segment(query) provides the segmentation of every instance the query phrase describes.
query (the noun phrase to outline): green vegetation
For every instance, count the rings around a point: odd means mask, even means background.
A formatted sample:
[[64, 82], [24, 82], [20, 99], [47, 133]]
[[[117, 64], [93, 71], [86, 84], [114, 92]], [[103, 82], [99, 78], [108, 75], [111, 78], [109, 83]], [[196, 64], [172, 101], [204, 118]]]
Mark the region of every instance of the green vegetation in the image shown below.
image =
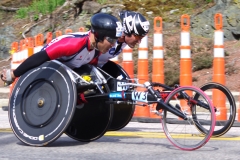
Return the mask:
[[177, 84], [181, 83], [179, 81], [180, 73], [179, 68], [175, 67], [174, 66], [172, 70], [168, 70], [164, 72], [164, 81], [166, 85], [172, 86], [176, 84]]
[[159, 16], [163, 18], [163, 21], [168, 22], [173, 22], [178, 18], [177, 15], [187, 14], [191, 14], [193, 13], [202, 6], [207, 5], [207, 4], [212, 2], [212, 0], [197, 0], [199, 1], [193, 0], [133, 0], [131, 1], [127, 0], [123, 0], [123, 4], [126, 6], [126, 10], [132, 10], [137, 11], [145, 15], [146, 17], [146, 12], [153, 12], [154, 17], [155, 16]]
[[105, 4], [107, 0], [97, 0], [97, 2], [101, 4]]
[[204, 0], [208, 3], [214, 2], [213, 1], [213, 0]]
[[38, 19], [39, 14], [40, 14], [44, 15], [52, 13], [57, 7], [62, 5], [65, 1], [66, 0], [34, 0], [32, 4], [28, 7], [23, 7], [18, 10], [17, 13], [16, 17], [21, 19], [26, 18], [29, 14], [33, 15], [35, 20]]
[[231, 76], [233, 74], [237, 74], [239, 69], [239, 67], [235, 67], [235, 64], [233, 63], [231, 64], [226, 64], [225, 67], [225, 74]]
[[205, 68], [211, 68], [212, 66], [213, 59], [213, 55], [208, 53], [204, 53], [197, 55], [192, 58], [193, 66], [193, 71], [197, 71]]
[[3, 15], [1, 10], [0, 13], [0, 19], [2, 19]]
[[18, 11], [17, 9], [17, 13], [16, 17], [22, 19], [27, 17], [28, 13], [28, 8], [27, 7], [24, 7], [20, 8]]

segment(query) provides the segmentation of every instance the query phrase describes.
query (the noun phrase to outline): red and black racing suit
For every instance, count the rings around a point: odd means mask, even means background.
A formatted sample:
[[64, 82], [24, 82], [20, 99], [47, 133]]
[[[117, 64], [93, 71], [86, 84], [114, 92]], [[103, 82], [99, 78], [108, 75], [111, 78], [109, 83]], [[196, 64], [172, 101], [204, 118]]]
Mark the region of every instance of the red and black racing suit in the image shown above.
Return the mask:
[[29, 70], [38, 66], [47, 61], [56, 59], [58, 60], [72, 69], [81, 67], [81, 66], [90, 62], [94, 57], [98, 57], [101, 53], [99, 51], [94, 49], [90, 51], [90, 42], [89, 38], [91, 33], [90, 31], [86, 32], [78, 32], [60, 36], [54, 39], [48, 44], [42, 48], [42, 50], [34, 54], [28, 58], [15, 70], [13, 72], [16, 77], [20, 76]]

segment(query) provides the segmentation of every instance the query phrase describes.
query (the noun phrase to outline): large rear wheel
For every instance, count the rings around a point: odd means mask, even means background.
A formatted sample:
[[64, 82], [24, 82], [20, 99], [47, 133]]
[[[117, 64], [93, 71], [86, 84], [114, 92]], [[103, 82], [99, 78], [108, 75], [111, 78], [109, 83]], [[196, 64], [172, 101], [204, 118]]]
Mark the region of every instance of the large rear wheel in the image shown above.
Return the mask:
[[[96, 99], [96, 100], [83, 103], [76, 106], [76, 109], [72, 120], [65, 132], [68, 136], [76, 140], [84, 142], [88, 142], [96, 140], [100, 138], [105, 134], [109, 127], [111, 123], [113, 116], [113, 109], [114, 109], [112, 104], [108, 104], [104, 103], [110, 99]], [[94, 81], [95, 78], [96, 80], [96, 76], [92, 69], [93, 66], [89, 65], [84, 65], [78, 69], [73, 70], [80, 75], [86, 75]], [[98, 89], [97, 87], [90, 89], [83, 92], [78, 93], [78, 97], [83, 96], [87, 98], [87, 96], [92, 95], [90, 96], [100, 95], [102, 94]], [[104, 93], [108, 93], [110, 92], [109, 88], [107, 84], [102, 84], [104, 85], [98, 86], [103, 89]]]
[[[123, 128], [129, 123], [133, 116], [135, 109], [135, 105], [127, 104], [114, 104], [114, 110], [112, 122], [108, 129], [110, 131], [114, 131], [119, 130]], [[122, 67], [115, 63], [111, 61], [108, 61], [102, 68], [102, 69], [114, 78], [120, 77], [123, 79], [127, 79], [131, 78], [129, 76]]]
[[48, 144], [52, 142], [62, 135], [65, 130], [71, 121], [73, 114], [75, 110], [76, 98], [76, 89], [75, 85], [72, 81], [66, 70], [59, 64], [52, 62], [45, 62], [44, 64], [27, 72], [20, 77], [15, 85], [10, 97], [9, 108], [9, 116], [10, 124], [12, 128], [13, 132], [19, 140], [26, 144], [34, 146], [43, 146]]

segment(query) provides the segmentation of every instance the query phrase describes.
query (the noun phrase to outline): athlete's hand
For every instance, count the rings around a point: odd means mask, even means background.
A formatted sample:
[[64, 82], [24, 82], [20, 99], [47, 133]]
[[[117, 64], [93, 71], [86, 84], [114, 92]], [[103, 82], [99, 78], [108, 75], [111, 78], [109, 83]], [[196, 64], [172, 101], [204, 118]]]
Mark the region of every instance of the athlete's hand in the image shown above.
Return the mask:
[[2, 82], [3, 81], [7, 84], [5, 85], [10, 85], [12, 82], [13, 84], [13, 82], [15, 78], [15, 77], [13, 73], [14, 72], [10, 70], [12, 69], [3, 69], [1, 75]]

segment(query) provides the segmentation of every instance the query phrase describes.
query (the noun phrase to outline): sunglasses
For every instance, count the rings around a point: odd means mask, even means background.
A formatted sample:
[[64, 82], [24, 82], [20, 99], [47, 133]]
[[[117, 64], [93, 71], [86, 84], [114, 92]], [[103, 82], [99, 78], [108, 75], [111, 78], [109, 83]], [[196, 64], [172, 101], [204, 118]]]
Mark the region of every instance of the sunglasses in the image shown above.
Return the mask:
[[106, 40], [111, 44], [115, 44], [116, 43], [118, 39], [111, 38], [109, 37], [105, 37]]
[[140, 36], [135, 34], [132, 35], [138, 40], [140, 40], [145, 36]]

